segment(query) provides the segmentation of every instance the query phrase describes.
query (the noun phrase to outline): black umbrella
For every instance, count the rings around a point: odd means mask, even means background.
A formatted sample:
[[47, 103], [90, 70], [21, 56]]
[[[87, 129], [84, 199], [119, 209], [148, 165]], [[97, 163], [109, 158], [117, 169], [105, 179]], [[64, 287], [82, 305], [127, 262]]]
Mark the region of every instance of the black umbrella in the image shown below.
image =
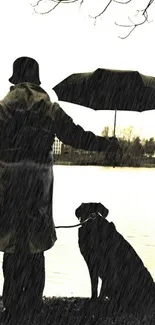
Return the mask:
[[115, 110], [114, 129], [114, 134], [115, 136], [116, 120], [116, 116], [117, 110], [128, 111], [135, 111], [140, 112], [155, 109], [155, 77], [147, 76], [143, 75], [136, 71], [131, 71], [102, 69], [98, 69], [93, 72], [72, 74], [68, 77], [58, 84], [53, 88], [57, 95], [60, 100], [77, 104], [91, 108], [95, 110]]

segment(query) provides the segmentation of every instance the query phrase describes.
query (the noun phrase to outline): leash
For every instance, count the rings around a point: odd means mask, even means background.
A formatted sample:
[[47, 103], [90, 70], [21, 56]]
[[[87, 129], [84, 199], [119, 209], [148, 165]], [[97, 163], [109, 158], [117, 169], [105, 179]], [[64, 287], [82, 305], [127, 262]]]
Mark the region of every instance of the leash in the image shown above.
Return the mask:
[[87, 220], [88, 221], [87, 219], [86, 221], [75, 225], [65, 226], [55, 226], [56, 229], [60, 228], [58, 229], [63, 228], [70, 228], [77, 227], [84, 224]]
[[82, 225], [88, 221], [88, 220], [93, 219], [92, 217], [85, 220], [85, 221], [75, 225], [65, 226], [55, 226], [56, 229], [60, 228], [58, 229], [63, 228], [70, 228], [77, 227], [81, 225]]
[[[70, 228], [77, 227], [84, 224], [89, 220], [91, 219], [95, 219], [97, 217], [96, 214], [95, 213], [92, 213], [88, 216], [91, 216], [89, 217], [84, 221], [80, 223], [75, 225], [65, 226], [55, 226], [56, 229], [60, 228], [58, 229], [63, 228]], [[90, 215], [94, 215], [95, 214], [95, 216], [90, 217], [92, 216]]]

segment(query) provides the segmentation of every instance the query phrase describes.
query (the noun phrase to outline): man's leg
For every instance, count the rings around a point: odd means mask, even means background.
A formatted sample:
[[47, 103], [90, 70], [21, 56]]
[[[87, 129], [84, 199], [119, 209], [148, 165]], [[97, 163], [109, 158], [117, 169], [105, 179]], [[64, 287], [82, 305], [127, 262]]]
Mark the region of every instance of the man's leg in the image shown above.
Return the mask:
[[16, 288], [15, 266], [15, 261], [14, 254], [4, 253], [3, 258], [3, 273], [4, 279], [3, 292], [2, 296], [3, 298], [3, 302], [4, 308], [8, 309], [13, 308], [16, 304], [16, 297], [17, 293]]
[[4, 253], [3, 260], [3, 273], [4, 277], [3, 296], [3, 304], [5, 308], [12, 309], [20, 308], [27, 310], [33, 309], [40, 308], [42, 304], [42, 298], [45, 282], [45, 268], [44, 253], [33, 254], [29, 254], [21, 253], [20, 255]]
[[4, 253], [3, 258], [3, 271], [4, 281], [2, 298], [3, 302], [4, 309], [2, 313], [2, 320], [4, 320], [4, 322], [7, 318], [9, 322], [12, 319], [13, 323], [17, 323], [18, 318], [19, 318], [17, 314], [18, 310], [18, 303], [22, 290], [22, 283], [20, 275], [21, 275], [20, 271], [18, 272], [17, 272], [19, 264], [18, 266], [16, 262], [17, 262], [15, 254]]
[[30, 274], [31, 280], [27, 285], [27, 289], [25, 287], [25, 291], [27, 290], [27, 296], [29, 308], [29, 310], [38, 311], [36, 310], [40, 311], [42, 307], [42, 302], [43, 292], [45, 284], [45, 261], [44, 254], [42, 251], [41, 253], [33, 254], [32, 253], [29, 257], [29, 262], [31, 265], [31, 276]]

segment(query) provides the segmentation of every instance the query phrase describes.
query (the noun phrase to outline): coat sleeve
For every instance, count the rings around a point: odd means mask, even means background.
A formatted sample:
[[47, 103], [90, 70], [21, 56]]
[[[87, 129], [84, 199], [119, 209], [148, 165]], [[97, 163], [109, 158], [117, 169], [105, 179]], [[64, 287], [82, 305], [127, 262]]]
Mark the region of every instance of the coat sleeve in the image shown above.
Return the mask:
[[64, 144], [72, 146], [73, 148], [86, 150], [91, 151], [96, 151], [100, 152], [106, 150], [108, 146], [110, 143], [109, 139], [107, 137], [103, 137], [97, 136], [93, 133], [89, 131], [85, 131], [80, 125], [76, 125], [73, 121], [71, 117], [67, 115], [59, 105], [60, 104], [54, 103], [52, 106], [52, 112], [54, 124], [55, 132], [56, 135]]

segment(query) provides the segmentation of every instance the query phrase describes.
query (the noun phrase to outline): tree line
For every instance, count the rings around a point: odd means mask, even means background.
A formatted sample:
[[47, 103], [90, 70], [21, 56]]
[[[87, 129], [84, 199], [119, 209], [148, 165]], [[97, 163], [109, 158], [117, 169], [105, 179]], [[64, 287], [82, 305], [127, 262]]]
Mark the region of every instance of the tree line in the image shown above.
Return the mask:
[[[155, 167], [155, 138], [151, 137], [150, 139], [142, 139], [138, 136], [133, 136], [133, 127], [128, 128], [124, 129], [118, 138], [120, 143], [121, 151], [119, 151], [115, 154], [107, 150], [103, 153], [90, 152], [82, 150], [78, 150], [62, 144], [62, 152], [58, 155], [54, 155], [54, 160], [57, 164], [66, 163], [77, 165], [90, 165], [113, 166], [117, 166], [140, 167]], [[111, 136], [111, 130], [107, 125], [102, 132], [102, 136]]]
[[[154, 165], [155, 167], [155, 140], [154, 136], [149, 139], [142, 139], [141, 140], [139, 136], [134, 136], [133, 133], [133, 129], [134, 128], [130, 127], [128, 128], [123, 130], [123, 134], [119, 136], [118, 137], [122, 151], [117, 153], [115, 159], [113, 156], [110, 152], [107, 151], [105, 155], [105, 164], [107, 165], [111, 164], [114, 159], [116, 160], [116, 165], [131, 166], [136, 166], [138, 167], [148, 165]], [[109, 136], [110, 131], [111, 132], [109, 127], [105, 127], [102, 132], [102, 136]]]

